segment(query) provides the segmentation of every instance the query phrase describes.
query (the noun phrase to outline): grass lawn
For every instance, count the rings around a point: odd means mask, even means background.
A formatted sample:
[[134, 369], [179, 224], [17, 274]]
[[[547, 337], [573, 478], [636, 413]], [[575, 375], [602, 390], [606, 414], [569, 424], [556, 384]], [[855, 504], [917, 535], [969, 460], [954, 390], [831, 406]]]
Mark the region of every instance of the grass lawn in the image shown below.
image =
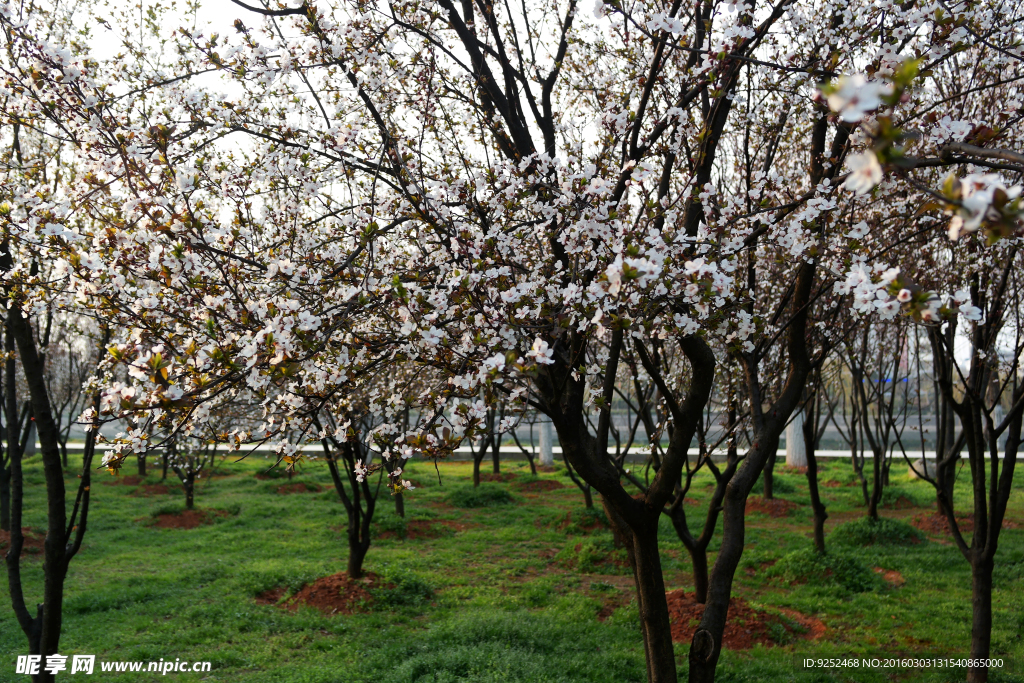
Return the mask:
[[[139, 485], [127, 485], [100, 471], [95, 477], [90, 529], [67, 578], [62, 654], [96, 654], [100, 660], [210, 660], [213, 671], [205, 674], [98, 673], [81, 680], [314, 683], [644, 681], [642, 646], [630, 575], [606, 530], [588, 525], [580, 494], [561, 470], [540, 475], [564, 486], [522, 485], [531, 479], [525, 462], [503, 462], [501, 471], [518, 475], [512, 481], [485, 484], [483, 507], [472, 507], [468, 463], [414, 463], [406, 470], [420, 487], [406, 498], [406, 524], [394, 514], [391, 498], [382, 495], [375, 527], [385, 537], [375, 538], [365, 566], [394, 587], [376, 592], [372, 607], [358, 614], [326, 616], [306, 606], [294, 611], [256, 602], [259, 593], [282, 586], [293, 592], [313, 580], [345, 569], [344, 515], [323, 465], [308, 462], [293, 480], [255, 478], [269, 463], [261, 459], [218, 465], [218, 475], [197, 485], [197, 508], [222, 512], [195, 529], [158, 528], [156, 515], [181, 510], [184, 500], [174, 480], [162, 494], [157, 471]], [[803, 475], [777, 473], [776, 496], [798, 504], [785, 518], [748, 514], [746, 548], [733, 591], [762, 611], [794, 610], [825, 623], [825, 635], [812, 641], [779, 628], [777, 645], [722, 653], [718, 681], [963, 681], [965, 671], [805, 671], [796, 665], [797, 658], [904, 653], [967, 657], [970, 631], [970, 577], [968, 565], [948, 539], [933, 533], [916, 543], [860, 545], [848, 527], [830, 538], [835, 565], [823, 570], [807, 555], [784, 556], [810, 547], [811, 514]], [[996, 560], [992, 648], [1017, 667], [1013, 672], [993, 672], [991, 681], [1024, 681], [1024, 477], [1019, 477]], [[847, 461], [828, 460], [821, 471], [822, 492], [830, 513], [828, 532], [865, 514]], [[932, 513], [934, 497], [927, 483], [908, 480], [905, 466], [896, 463], [883, 516], [902, 519]], [[689, 559], [664, 516], [660, 536], [667, 587], [691, 590]], [[4, 661], [0, 680], [15, 680], [13, 660], [27, 648], [13, 616], [4, 580], [0, 643]], [[24, 525], [43, 535], [42, 474], [37, 460], [26, 463], [28, 501]], [[40, 555], [24, 561], [30, 605], [41, 593]], [[704, 473], [693, 486], [693, 497], [701, 503], [711, 495], [711, 476]], [[969, 511], [966, 471], [957, 490], [957, 507]], [[703, 506], [686, 506], [695, 530], [703, 523]], [[278, 493], [280, 486], [301, 483], [320, 492]], [[688, 642], [676, 649], [683, 675]]]

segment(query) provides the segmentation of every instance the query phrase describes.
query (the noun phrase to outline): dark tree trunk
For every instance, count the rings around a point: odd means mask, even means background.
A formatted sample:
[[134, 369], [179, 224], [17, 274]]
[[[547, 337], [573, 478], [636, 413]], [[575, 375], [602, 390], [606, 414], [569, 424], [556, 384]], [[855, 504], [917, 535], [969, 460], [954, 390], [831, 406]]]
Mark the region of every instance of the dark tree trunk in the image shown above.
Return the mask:
[[[375, 509], [376, 497], [380, 487], [380, 477], [373, 489], [365, 479], [361, 482], [357, 481], [354, 471], [354, 464], [363, 458], [357, 450], [359, 446], [350, 442], [341, 442], [331, 439], [335, 452], [328, 446], [328, 439], [324, 439], [322, 443], [330, 474], [337, 494], [345, 509], [347, 517], [347, 538], [349, 549], [349, 555], [347, 561], [347, 573], [350, 578], [361, 578], [363, 574], [363, 563], [371, 545], [370, 527]], [[344, 479], [337, 462], [340, 455], [345, 470]]]
[[492, 454], [493, 474], [500, 474], [500, 455], [501, 437], [492, 437]]
[[405, 514], [404, 497], [401, 492], [394, 495], [395, 503], [395, 511], [397, 515], [404, 518]]
[[813, 530], [815, 547], [819, 553], [826, 554], [824, 526], [828, 516], [825, 506], [821, 500], [818, 482], [818, 466], [816, 458], [815, 425], [813, 421], [805, 421], [803, 431], [807, 465], [806, 473], [813, 515]]
[[[872, 484], [868, 501], [868, 517], [873, 520], [878, 520], [878, 505], [881, 499], [882, 491], [881, 468], [881, 456], [877, 451], [873, 451], [873, 463]], [[864, 485], [866, 488], [866, 480]]]
[[189, 472], [184, 479], [183, 484], [186, 502], [186, 509], [191, 511], [194, 507], [194, 489], [195, 491], [194, 481], [195, 473]]
[[146, 470], [146, 459], [145, 455], [139, 455], [137, 458], [137, 468], [138, 476], [145, 477], [147, 473]]
[[593, 499], [590, 486], [586, 484], [586, 486], [582, 488], [582, 493], [584, 497], [585, 509], [593, 509]]
[[676, 683], [677, 677], [674, 652], [671, 635], [671, 629], [657, 539], [657, 528], [658, 516], [654, 515], [653, 521], [631, 529], [632, 534], [627, 547], [630, 563], [634, 573], [649, 683]]
[[[992, 579], [994, 562], [990, 558], [981, 557], [971, 563], [972, 575], [972, 621], [970, 659], [989, 659], [990, 653], [992, 618]], [[988, 683], [988, 667], [969, 667], [967, 678], [968, 683]]]
[[[581, 480], [574, 471], [563, 450], [563, 460], [570, 478], [573, 482], [581, 491], [583, 495], [586, 509], [593, 509], [592, 487], [587, 483]], [[621, 539], [617, 538], [617, 542]], [[531, 459], [531, 466], [533, 462]]]
[[701, 604], [705, 604], [707, 599], [709, 580], [708, 562], [706, 545], [697, 543], [687, 531], [684, 537], [679, 524], [686, 525], [685, 519], [673, 514], [671, 518], [674, 526], [686, 549], [691, 560], [692, 574], [694, 585], [694, 600]]
[[768, 456], [768, 460], [763, 471], [763, 495], [764, 499], [769, 500], [773, 499], [773, 472], [777, 455], [776, 453], [773, 453]]
[[743, 552], [745, 537], [745, 508], [747, 496], [755, 483], [758, 475], [778, 448], [779, 436], [786, 420], [776, 418], [776, 428], [769, 432], [755, 435], [754, 444], [749, 451], [745, 461], [727, 485], [723, 502], [723, 518], [722, 544], [709, 579], [708, 594], [703, 615], [691, 642], [689, 657], [689, 683], [713, 683], [730, 602], [732, 583]]
[[349, 553], [347, 561], [347, 573], [349, 577], [355, 579], [362, 578], [363, 574], [363, 564], [370, 545], [369, 539], [361, 540], [358, 533], [354, 533], [350, 531], [348, 537]]
[[[8, 309], [8, 332], [14, 336], [29, 392], [32, 412], [41, 446], [40, 450], [46, 487], [47, 511], [47, 532], [44, 542], [43, 568], [44, 580], [42, 598], [36, 617], [28, 629], [23, 621], [22, 626], [28, 636], [31, 653], [45, 656], [57, 653], [61, 634], [63, 593], [67, 566], [67, 514], [65, 503], [64, 473], [60, 457], [59, 434], [51, 412], [42, 359], [38, 353], [30, 325], [15, 305]], [[12, 546], [8, 554], [9, 569], [12, 551], [20, 553], [22, 541], [20, 531], [20, 509], [16, 519], [12, 519]], [[55, 677], [42, 670], [36, 680], [50, 682]], [[16, 547], [14, 541], [14, 527], [17, 523], [19, 540]], [[12, 577], [9, 570], [9, 580], [20, 579], [20, 575]], [[21, 508], [20, 491], [18, 500], [13, 502]], [[19, 597], [24, 600], [18, 585]]]
[[10, 521], [10, 494], [11, 468], [9, 464], [0, 465], [0, 529], [7, 531], [11, 530]]

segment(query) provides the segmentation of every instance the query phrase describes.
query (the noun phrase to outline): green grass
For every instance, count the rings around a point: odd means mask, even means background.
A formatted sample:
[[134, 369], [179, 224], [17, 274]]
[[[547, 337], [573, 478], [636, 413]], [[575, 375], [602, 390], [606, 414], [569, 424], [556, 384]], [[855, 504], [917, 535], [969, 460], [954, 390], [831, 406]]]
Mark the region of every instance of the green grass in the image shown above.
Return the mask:
[[[519, 475], [513, 482], [470, 486], [470, 464], [412, 463], [406, 470], [419, 486], [405, 498], [407, 517], [399, 519], [385, 494], [379, 501], [374, 533], [391, 532], [373, 542], [365, 566], [386, 580], [372, 591], [373, 607], [362, 614], [326, 616], [306, 607], [293, 613], [255, 600], [264, 590], [281, 587], [293, 593], [308, 582], [346, 568], [345, 518], [325, 468], [310, 462], [292, 481], [324, 485], [322, 493], [277, 494], [283, 480], [256, 480], [268, 462], [253, 460], [220, 467], [225, 476], [199, 482], [196, 507], [226, 512], [191, 530], [156, 528], [154, 515], [181, 510], [182, 496], [170, 481], [171, 495], [143, 496], [136, 486], [108, 485], [107, 474], [97, 474], [89, 531], [68, 575], [61, 654], [94, 654], [105, 660], [189, 659], [213, 661], [211, 674], [104, 674], [95, 680], [149, 682], [161, 680], [270, 683], [621, 682], [645, 680], [641, 633], [624, 550], [615, 547], [601, 510], [585, 511], [579, 491], [559, 471], [540, 475], [566, 486], [536, 494], [516, 487], [530, 476], [525, 462], [504, 462], [501, 470]], [[723, 653], [718, 681], [956, 681], [954, 673], [931, 671], [909, 678], [861, 670], [854, 677], [801, 671], [794, 658], [912, 652], [966, 656], [970, 632], [970, 574], [957, 549], [939, 537], [904, 545], [906, 527], [884, 520], [877, 529], [860, 521], [865, 512], [859, 487], [850, 486], [849, 462], [823, 462], [822, 480], [843, 484], [820, 489], [830, 514], [827, 559], [811, 553], [811, 521], [805, 476], [776, 471], [776, 495], [800, 505], [782, 520], [759, 515], [747, 519], [745, 548], [733, 593], [768, 611], [794, 610], [821, 620], [828, 628], [825, 638], [808, 642], [779, 629], [776, 647]], [[1024, 666], [1024, 591], [1024, 496], [1017, 487], [1007, 517], [1019, 527], [1002, 531], [995, 575], [993, 649]], [[660, 546], [667, 589], [693, 590], [688, 557], [668, 520], [661, 519]], [[893, 465], [904, 501], [899, 509], [882, 508], [886, 520], [902, 520], [933, 510], [928, 483], [902, 479], [905, 466]], [[1, 681], [13, 680], [13, 659], [26, 651], [25, 638], [11, 616], [5, 580], [0, 586], [5, 618], [0, 620]], [[41, 471], [37, 460], [28, 462], [26, 527], [45, 528]], [[690, 490], [699, 505], [684, 507], [692, 531], [699, 532], [712, 490], [710, 475], [702, 471]], [[29, 604], [42, 595], [39, 555], [23, 561]], [[955, 493], [958, 510], [969, 510], [969, 492], [962, 476]], [[899, 588], [881, 579], [877, 569], [899, 572], [906, 584]], [[675, 650], [684, 681], [688, 644], [678, 644]], [[721, 520], [708, 558], [714, 562], [721, 534]], [[1021, 670], [991, 680], [1023, 681]], [[905, 509], [906, 499], [929, 507]], [[430, 524], [438, 533], [421, 533]]]

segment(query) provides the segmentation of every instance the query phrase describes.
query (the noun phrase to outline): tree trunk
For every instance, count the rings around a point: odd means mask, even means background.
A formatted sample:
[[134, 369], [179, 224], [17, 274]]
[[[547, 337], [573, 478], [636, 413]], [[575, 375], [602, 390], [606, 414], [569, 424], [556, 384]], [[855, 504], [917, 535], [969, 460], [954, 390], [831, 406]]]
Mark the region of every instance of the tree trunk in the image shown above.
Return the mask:
[[769, 455], [769, 456], [762, 475], [763, 477], [763, 495], [764, 499], [769, 500], [773, 499], [773, 471], [777, 454], [773, 453]]
[[671, 626], [657, 540], [657, 515], [652, 523], [647, 522], [630, 529], [627, 545], [629, 560], [634, 572], [648, 678], [648, 683], [674, 683], [678, 680], [671, 634]]
[[[59, 434], [52, 416], [42, 360], [38, 353], [29, 323], [17, 306], [8, 309], [8, 323], [16, 341], [23, 371], [29, 391], [34, 422], [41, 446], [40, 450], [46, 486], [47, 516], [47, 532], [44, 542], [43, 570], [44, 578], [42, 600], [32, 631], [38, 635], [38, 653], [44, 657], [57, 653], [61, 634], [64, 583], [66, 574], [66, 532], [67, 518], [63, 467], [60, 460]], [[54, 676], [42, 671], [37, 680], [48, 682], [53, 680]], [[29, 634], [30, 645], [34, 638]]]
[[824, 527], [828, 515], [825, 507], [821, 500], [818, 482], [818, 464], [816, 458], [816, 448], [817, 424], [819, 413], [817, 408], [812, 406], [807, 417], [807, 421], [802, 422], [801, 436], [807, 469], [806, 473], [813, 515], [813, 530], [815, 547], [819, 553], [826, 554]]
[[185, 476], [184, 485], [186, 504], [186, 509], [191, 511], [194, 507], [194, 473], [190, 472]]
[[500, 455], [501, 437], [492, 437], [492, 454], [493, 474], [500, 474]]
[[777, 451], [781, 427], [779, 433], [755, 434], [754, 444], [749, 451], [744, 463], [728, 483], [722, 505], [723, 525], [721, 546], [709, 579], [708, 592], [704, 613], [692, 639], [689, 655], [689, 683], [713, 683], [717, 664], [721, 651], [721, 641], [725, 627], [731, 595], [732, 583], [743, 552], [745, 537], [745, 508], [747, 497], [756, 482], [760, 470], [766, 467]]
[[806, 447], [807, 477], [813, 515], [813, 530], [815, 547], [821, 555], [826, 553], [824, 526], [828, 516], [825, 506], [821, 501], [818, 483], [816, 452], [812, 442]]
[[349, 554], [347, 562], [347, 573], [350, 578], [357, 579], [363, 577], [363, 564], [370, 545], [368, 539], [364, 542], [359, 539], [359, 533], [350, 528], [348, 536], [349, 544]]
[[873, 520], [878, 520], [878, 505], [880, 501], [882, 492], [881, 469], [880, 455], [876, 452], [873, 452], [873, 468], [872, 485], [868, 503], [868, 517]]
[[145, 455], [139, 455], [137, 458], [137, 472], [140, 477], [145, 477], [147, 473], [146, 470], [146, 459]]
[[10, 532], [10, 492], [11, 470], [10, 465], [0, 466], [0, 529]]
[[692, 567], [692, 572], [694, 583], [694, 599], [701, 604], [706, 604], [707, 600], [709, 581], [708, 563], [706, 549], [696, 547], [691, 550], [689, 547]]
[[[670, 511], [669, 516], [677, 535], [690, 555], [694, 585], [694, 598], [698, 603], [705, 604], [707, 599], [708, 581], [708, 565], [706, 549], [706, 544], [702, 545], [690, 533], [681, 500], [679, 505], [673, 507]], [[713, 500], [711, 505], [715, 505], [719, 502]]]
[[395, 511], [398, 516], [405, 518], [405, 513], [404, 498], [401, 492], [394, 496], [395, 500]]
[[[972, 574], [972, 623], [970, 659], [987, 659], [990, 655], [990, 648], [992, 621], [992, 578], [994, 562], [990, 559], [980, 558], [971, 562]], [[967, 677], [968, 683], [988, 683], [988, 667], [969, 667]]]

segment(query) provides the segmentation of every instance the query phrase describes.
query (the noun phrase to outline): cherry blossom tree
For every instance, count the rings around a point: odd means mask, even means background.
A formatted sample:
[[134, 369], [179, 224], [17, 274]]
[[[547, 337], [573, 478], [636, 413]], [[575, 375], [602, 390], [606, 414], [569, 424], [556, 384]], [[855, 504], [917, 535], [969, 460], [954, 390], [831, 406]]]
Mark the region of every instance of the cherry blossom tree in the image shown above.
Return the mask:
[[[489, 410], [511, 408], [494, 429], [507, 432], [527, 406], [551, 418], [573, 471], [595, 489], [622, 535], [635, 579], [649, 681], [677, 681], [657, 535], [659, 517], [676, 496], [690, 449], [723, 366], [739, 367], [751, 443], [722, 491], [723, 545], [709, 576], [706, 608], [689, 650], [690, 681], [714, 680], [733, 581], [743, 550], [745, 499], [777, 449], [782, 431], [853, 314], [888, 320], [901, 314], [935, 329], [957, 315], [975, 325], [997, 319], [981, 270], [1007, 264], [1020, 233], [1018, 84], [1020, 8], [1008, 3], [862, 6], [808, 0], [756, 3], [597, 3], [592, 13], [568, 0], [518, 7], [448, 0], [378, 5], [346, 0], [293, 7], [236, 3], [240, 17], [230, 35], [182, 28], [168, 44], [156, 22], [139, 36], [125, 35], [127, 55], [104, 63], [47, 43], [38, 29], [6, 8], [3, 21], [13, 43], [5, 88], [17, 96], [12, 107], [46, 119], [52, 135], [74, 147], [83, 172], [68, 183], [69, 207], [56, 219], [35, 221], [37, 206], [20, 218], [52, 252], [59, 278], [120, 333], [110, 352], [131, 379], [107, 387], [100, 412], [136, 419], [106, 463], [114, 468], [157, 433], [190, 433], [222, 402], [248, 392], [267, 409], [263, 425], [230, 435], [234, 445], [277, 439], [282, 458], [295, 459], [301, 439], [327, 440], [362, 486], [370, 472], [364, 456], [336, 437], [345, 401], [363, 397], [390, 490], [402, 493], [401, 462], [406, 455], [441, 457], [484, 431]], [[654, 383], [671, 430], [656, 473], [639, 497], [623, 484], [613, 458], [611, 408], [623, 375]], [[995, 542], [971, 551], [983, 575]], [[965, 59], [977, 64], [969, 86], [959, 77]], [[404, 367], [418, 369], [416, 390], [407, 392]], [[949, 269], [949, 251], [973, 254]]]

